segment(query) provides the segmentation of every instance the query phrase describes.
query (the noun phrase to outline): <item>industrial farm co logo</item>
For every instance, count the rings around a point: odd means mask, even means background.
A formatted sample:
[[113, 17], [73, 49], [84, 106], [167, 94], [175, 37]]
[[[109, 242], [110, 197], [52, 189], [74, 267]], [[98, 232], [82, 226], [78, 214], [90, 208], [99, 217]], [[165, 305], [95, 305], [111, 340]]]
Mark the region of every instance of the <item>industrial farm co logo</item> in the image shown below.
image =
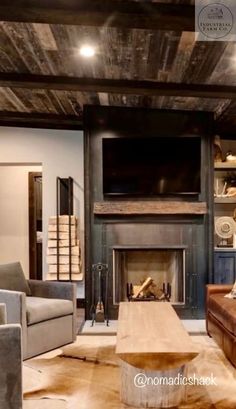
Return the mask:
[[232, 8], [229, 4], [226, 5], [227, 2], [214, 3], [210, 3], [210, 1], [207, 5], [205, 1], [204, 3], [200, 0], [196, 0], [195, 19], [195, 24], [196, 40], [201, 41], [226, 41], [235, 40], [235, 37], [231, 37], [234, 33], [234, 14]]

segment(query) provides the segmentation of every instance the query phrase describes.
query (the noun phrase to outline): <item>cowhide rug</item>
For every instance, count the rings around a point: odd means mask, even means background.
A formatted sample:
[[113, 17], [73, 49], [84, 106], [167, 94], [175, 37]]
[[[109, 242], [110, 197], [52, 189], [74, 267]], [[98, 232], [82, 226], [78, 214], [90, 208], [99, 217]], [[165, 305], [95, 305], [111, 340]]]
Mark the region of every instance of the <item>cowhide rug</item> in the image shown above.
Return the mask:
[[[119, 363], [114, 353], [116, 338], [112, 336], [78, 336], [76, 342], [57, 351], [58, 355], [52, 357], [48, 356], [31, 359], [25, 362], [23, 371], [24, 385], [24, 409], [101, 409], [105, 408], [114, 409], [124, 409], [128, 407], [120, 402], [119, 395]], [[217, 386], [187, 386], [187, 401], [177, 408], [182, 409], [236, 409], [236, 371], [227, 360], [211, 338], [204, 336], [192, 336], [193, 341], [197, 343], [200, 353], [187, 367], [187, 376], [195, 375], [205, 377], [212, 375], [217, 379]]]

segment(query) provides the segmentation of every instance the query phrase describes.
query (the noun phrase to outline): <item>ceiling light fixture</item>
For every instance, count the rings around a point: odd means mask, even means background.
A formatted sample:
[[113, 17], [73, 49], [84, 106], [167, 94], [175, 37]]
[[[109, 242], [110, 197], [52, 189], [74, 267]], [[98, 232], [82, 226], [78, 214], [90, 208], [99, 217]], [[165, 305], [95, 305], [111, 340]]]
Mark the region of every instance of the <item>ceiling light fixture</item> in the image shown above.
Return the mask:
[[84, 45], [80, 48], [80, 52], [79, 50], [81, 56], [89, 58], [94, 56], [95, 55], [95, 51], [94, 47], [93, 47], [89, 45]]

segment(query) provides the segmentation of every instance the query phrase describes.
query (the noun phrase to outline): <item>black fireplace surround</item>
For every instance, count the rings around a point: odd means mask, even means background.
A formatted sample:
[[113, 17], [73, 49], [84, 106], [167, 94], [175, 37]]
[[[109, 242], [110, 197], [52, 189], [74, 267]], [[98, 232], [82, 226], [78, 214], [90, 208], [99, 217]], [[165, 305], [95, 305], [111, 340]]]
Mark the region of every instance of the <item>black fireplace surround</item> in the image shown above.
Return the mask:
[[[212, 145], [213, 137], [212, 126], [213, 118], [210, 113], [200, 112], [157, 110], [93, 106], [86, 106], [84, 110], [85, 130], [85, 216], [86, 220], [85, 255], [85, 277], [86, 319], [90, 319], [90, 309], [93, 297], [94, 286], [92, 282], [92, 265], [100, 262], [108, 265], [108, 293], [109, 319], [116, 319], [118, 315], [119, 301], [117, 293], [123, 301], [125, 284], [128, 274], [120, 270], [114, 257], [118, 249], [141, 250], [151, 251], [155, 250], [182, 249], [184, 256], [183, 263], [184, 281], [182, 298], [183, 302], [173, 304], [179, 316], [186, 319], [197, 318], [204, 318], [204, 289], [206, 283], [211, 282], [213, 250], [212, 229], [213, 224], [212, 215], [212, 162]], [[169, 194], [141, 195], [143, 194], [108, 195], [104, 194], [103, 183], [103, 138], [133, 138], [135, 152], [135, 140], [145, 137], [149, 140], [153, 138], [170, 138], [170, 140], [181, 138], [180, 148], [185, 140], [200, 138], [201, 159], [200, 164], [200, 187], [199, 191]], [[170, 143], [170, 157], [173, 161], [172, 147]], [[177, 169], [176, 174], [176, 183], [178, 183], [179, 174]], [[175, 142], [175, 154], [178, 155]]]

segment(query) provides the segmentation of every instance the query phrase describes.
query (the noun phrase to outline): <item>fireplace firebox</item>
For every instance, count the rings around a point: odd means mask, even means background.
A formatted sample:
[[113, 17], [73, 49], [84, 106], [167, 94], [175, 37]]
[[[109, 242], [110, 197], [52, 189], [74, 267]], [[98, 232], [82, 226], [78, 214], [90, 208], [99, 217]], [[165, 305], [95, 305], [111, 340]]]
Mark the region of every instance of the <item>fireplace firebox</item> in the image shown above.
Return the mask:
[[169, 302], [176, 305], [185, 303], [185, 247], [173, 246], [170, 249], [163, 246], [148, 246], [144, 247], [136, 246], [113, 246], [113, 304], [116, 305], [121, 301], [127, 301], [127, 285], [131, 283], [134, 293], [136, 288], [144, 283], [147, 278], [151, 279], [151, 285], [147, 290], [147, 294], [150, 294], [150, 299], [153, 297], [162, 299], [163, 292], [169, 289], [171, 293]]

